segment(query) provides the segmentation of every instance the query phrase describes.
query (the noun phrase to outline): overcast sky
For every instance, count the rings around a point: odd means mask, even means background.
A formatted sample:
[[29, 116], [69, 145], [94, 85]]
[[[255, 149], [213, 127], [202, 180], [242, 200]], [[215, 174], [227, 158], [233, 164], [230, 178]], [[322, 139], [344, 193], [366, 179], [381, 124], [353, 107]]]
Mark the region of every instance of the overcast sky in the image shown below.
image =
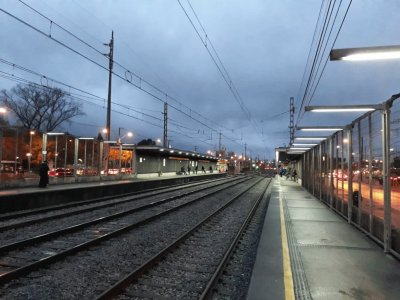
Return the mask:
[[[171, 145], [176, 148], [205, 151], [217, 149], [220, 131], [222, 135], [221, 144], [229, 150], [244, 153], [246, 143], [247, 153], [262, 158], [274, 158], [274, 148], [289, 143], [289, 99], [294, 96], [296, 105], [295, 121], [298, 126], [315, 125], [345, 125], [359, 115], [317, 117], [309, 113], [297, 115], [304, 93], [303, 75], [307, 79], [310, 73], [309, 52], [312, 62], [316, 47], [311, 47], [321, 8], [321, 0], [261, 0], [189, 1], [207, 33], [207, 47], [211, 50], [210, 40], [232, 81], [230, 88], [224, 80], [178, 1], [98, 0], [37, 0], [24, 2], [39, 12], [41, 16], [17, 0], [0, 0], [0, 7], [0, 58], [105, 99], [108, 87], [108, 62], [106, 57], [84, 45], [53, 24], [48, 19], [66, 29], [99, 51], [107, 53], [109, 48], [102, 43], [108, 43], [114, 30], [115, 45], [114, 60], [124, 67], [114, 66], [115, 73], [134, 84], [113, 75], [111, 128], [115, 138], [119, 127], [134, 132], [133, 143], [145, 138], [163, 138], [163, 101], [169, 102], [169, 137]], [[393, 94], [400, 92], [400, 61], [351, 63], [328, 61], [318, 84], [319, 73], [314, 81], [315, 93], [305, 99], [313, 105], [381, 103]], [[400, 0], [353, 0], [334, 47], [341, 48], [400, 44], [398, 21]], [[85, 98], [81, 93], [80, 99], [86, 115], [75, 119], [59, 129], [81, 136], [96, 136], [106, 124], [106, 100]], [[338, 4], [342, 3], [318, 70], [321, 72], [348, 5], [348, 0], [337, 0], [332, 16], [332, 21]], [[0, 63], [0, 71], [38, 83], [62, 87], [56, 83]], [[179, 0], [205, 41], [205, 35], [187, 1]], [[26, 25], [32, 26], [91, 59], [91, 62]], [[17, 82], [0, 77], [0, 89], [11, 89]], [[330, 1], [323, 1], [320, 22], [324, 17]], [[80, 93], [70, 88], [66, 88], [69, 92]], [[237, 89], [236, 99], [231, 91]], [[158, 91], [145, 83], [151, 83]], [[133, 85], [143, 87], [143, 91]], [[141, 76], [142, 81], [133, 75]]]

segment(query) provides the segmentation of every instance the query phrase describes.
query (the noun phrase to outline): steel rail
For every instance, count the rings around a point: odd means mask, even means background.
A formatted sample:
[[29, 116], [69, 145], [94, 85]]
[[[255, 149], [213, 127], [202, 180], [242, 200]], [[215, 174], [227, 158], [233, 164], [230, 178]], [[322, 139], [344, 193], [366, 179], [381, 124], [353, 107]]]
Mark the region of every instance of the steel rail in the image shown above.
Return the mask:
[[247, 217], [242, 224], [242, 225], [232, 242], [230, 246], [226, 251], [224, 256], [204, 290], [199, 299], [200, 300], [210, 299], [212, 295], [213, 290], [217, 284], [220, 277], [224, 269], [228, 263], [239, 241], [248, 225], [253, 218], [256, 211], [272, 181], [270, 180], [264, 190], [255, 203], [249, 213]]
[[115, 219], [134, 213], [135, 213], [148, 208], [153, 207], [181, 198], [206, 190], [210, 189], [212, 187], [217, 187], [221, 185], [228, 184], [234, 182], [236, 183], [236, 180], [231, 180], [233, 181], [220, 183], [216, 185], [212, 186], [207, 186], [196, 190], [173, 196], [159, 200], [130, 209], [120, 212], [104, 217], [100, 217], [90, 221], [70, 226], [60, 230], [57, 230], [20, 241], [8, 244], [0, 247], [0, 254], [24, 247], [31, 246], [39, 242], [47, 241], [63, 234], [71, 233], [90, 226], [95, 225], [102, 222], [106, 222]]
[[[132, 201], [140, 200], [151, 197], [164, 194], [166, 190], [153, 193], [139, 196], [134, 198], [122, 200], [116, 202], [112, 202], [98, 205], [93, 207], [94, 206], [73, 211], [56, 214], [50, 216], [19, 222], [21, 223], [16, 223], [0, 226], [0, 233], [11, 229], [15, 229], [51, 220], [58, 219], [62, 217], [67, 217], [75, 215], [78, 213], [83, 213], [91, 211], [94, 209], [100, 209], [111, 206], [115, 206], [117, 204], [121, 204], [126, 203]], [[97, 198], [98, 200], [90, 200], [88, 201], [97, 202], [106, 201], [121, 198], [119, 197], [124, 197], [135, 196], [131, 195], [124, 194], [119, 196], [112, 196], [109, 198], [104, 199], [102, 198]], [[166, 192], [173, 192], [182, 188], [183, 187], [175, 187], [170, 190]], [[204, 182], [186, 187], [189, 188], [204, 184]], [[240, 180], [240, 178], [236, 178], [231, 181]], [[71, 207], [63, 207], [59, 209], [69, 208]], [[215, 181], [208, 181], [205, 183], [213, 182]], [[74, 206], [80, 206], [79, 205], [72, 205]], [[229, 182], [229, 180], [226, 181]]]
[[27, 265], [20, 267], [16, 269], [0, 275], [0, 286], [12, 280], [27, 274], [33, 271], [50, 264], [62, 259], [68, 256], [78, 252], [86, 249], [99, 243], [117, 236], [122, 234], [135, 228], [139, 227], [170, 213], [178, 210], [182, 208], [193, 204], [197, 202], [214, 194], [218, 193], [227, 189], [237, 184], [233, 184], [227, 187], [224, 187], [212, 192], [198, 197], [188, 202], [176, 207], [171, 208], [147, 218], [106, 234], [102, 236], [83, 243], [53, 255]]
[[165, 257], [169, 253], [176, 249], [180, 245], [199, 228], [209, 220], [230, 205], [236, 200], [247, 192], [265, 178], [262, 178], [233, 197], [225, 204], [213, 212], [195, 225], [189, 230], [185, 233], [180, 236], [172, 242], [157, 254], [152, 257], [145, 262], [144, 263], [122, 279], [98, 296], [95, 298], [98, 300], [104, 300], [109, 299], [117, 295], [128, 286], [135, 281]]
[[15, 218], [28, 216], [40, 213], [43, 213], [55, 210], [63, 209], [98, 202], [110, 200], [117, 198], [133, 196], [158, 191], [162, 191], [170, 189], [173, 191], [183, 187], [190, 187], [203, 184], [209, 182], [218, 181], [227, 179], [227, 176], [222, 178], [212, 179], [206, 179], [190, 183], [189, 184], [185, 183], [153, 188], [146, 189], [144, 190], [125, 193], [115, 195], [100, 197], [95, 198], [86, 200], [79, 201], [75, 201], [71, 203], [58, 204], [40, 208], [15, 212], [7, 213], [0, 214], [0, 221], [3, 221]]

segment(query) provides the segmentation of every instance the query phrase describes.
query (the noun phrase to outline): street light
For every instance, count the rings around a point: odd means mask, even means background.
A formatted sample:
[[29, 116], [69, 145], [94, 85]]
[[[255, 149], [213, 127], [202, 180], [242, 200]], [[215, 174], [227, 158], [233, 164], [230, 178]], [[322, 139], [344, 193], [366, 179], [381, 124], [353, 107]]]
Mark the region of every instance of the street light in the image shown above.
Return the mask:
[[400, 59], [400, 46], [396, 45], [392, 46], [388, 46], [368, 47], [356, 48], [336, 49], [332, 49], [330, 53], [330, 60], [333, 61], [341, 60], [350, 61], [356, 61], [375, 60], [396, 59]]
[[301, 136], [299, 137], [294, 137], [294, 140], [309, 141], [320, 141], [328, 139], [326, 138], [328, 137], [316, 136]]
[[369, 105], [348, 105], [326, 106], [307, 106], [305, 107], [305, 111], [316, 112], [365, 112], [383, 109], [383, 105], [379, 104], [377, 105], [371, 104], [373, 105], [367, 104]]
[[308, 127], [302, 126], [304, 127], [296, 127], [296, 130], [305, 131], [339, 131], [345, 129], [345, 127], [343, 126], [306, 126]]

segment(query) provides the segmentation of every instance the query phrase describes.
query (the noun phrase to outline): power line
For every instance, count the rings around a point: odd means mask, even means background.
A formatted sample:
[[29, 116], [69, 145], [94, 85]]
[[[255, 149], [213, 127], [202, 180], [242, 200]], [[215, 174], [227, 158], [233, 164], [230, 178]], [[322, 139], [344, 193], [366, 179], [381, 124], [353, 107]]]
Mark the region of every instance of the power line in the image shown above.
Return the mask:
[[[252, 117], [250, 112], [246, 106], [231, 78], [210, 39], [208, 35], [198, 17], [193, 7], [188, 0], [187, 1], [194, 15], [202, 30], [205, 35], [204, 39], [186, 10], [182, 4], [180, 0], [177, 0], [184, 13], [203, 44], [222, 77], [226, 83], [230, 91], [248, 120], [252, 125], [256, 131], [260, 131], [257, 124]], [[215, 58], [211, 52], [208, 45], [210, 45], [215, 54]]]
[[[121, 64], [115, 60], [112, 60], [114, 64], [122, 68], [125, 72], [124, 77], [120, 75], [113, 72], [112, 73], [121, 79], [133, 85], [137, 88], [145, 92], [156, 99], [160, 101], [165, 102], [164, 100], [149, 92], [143, 89], [141, 85], [144, 83], [169, 99], [177, 103], [181, 106], [191, 111], [193, 110], [187, 106], [180, 101], [173, 97], [145, 79], [139, 75], [125, 67]], [[103, 56], [106, 55], [79, 37], [38, 11], [21, 0], [17, 0], [21, 3], [50, 22], [50, 29], [53, 24], [85, 45], [99, 54]], [[211, 123], [213, 123], [221, 128], [227, 128], [222, 125], [217, 123], [198, 113], [194, 111], [192, 112]], [[138, 85], [133, 83], [131, 76], [135, 77], [139, 81]], [[55, 41], [59, 41], [51, 37], [51, 30], [48, 37]], [[107, 70], [106, 68], [96, 63], [99, 66]], [[72, 49], [67, 48], [78, 54], [78, 52], [76, 52]], [[80, 55], [87, 59], [87, 57], [81, 54]], [[39, 32], [43, 34], [40, 30], [36, 30]], [[94, 64], [95, 62], [89, 59]], [[28, 25], [29, 27], [34, 28]]]
[[[336, 10], [336, 13], [329, 31], [328, 37], [326, 39], [325, 44], [324, 41], [325, 37], [335, 5], [336, 0], [330, 10], [331, 0], [327, 9], [323, 28], [321, 32], [320, 38], [317, 49], [316, 54], [314, 57], [313, 67], [310, 72], [309, 79], [307, 86], [304, 93], [296, 121], [296, 126], [300, 121], [305, 113], [302, 109], [305, 103], [310, 104], [324, 72], [329, 58], [329, 51], [327, 55], [326, 53], [326, 49], [330, 39], [333, 29], [335, 25], [338, 14], [342, 5], [342, 0], [341, 0]], [[352, 3], [352, 0], [350, 0], [345, 13], [343, 17], [339, 28], [337, 32], [334, 40], [330, 49], [334, 47], [337, 39]], [[321, 72], [319, 72], [322, 62], [324, 55], [326, 55], [324, 65], [323, 66]], [[319, 18], [315, 29], [317, 30]], [[322, 46], [323, 50], [321, 51]], [[315, 65], [316, 60], [317, 64]], [[322, 11], [322, 4], [321, 9]]]
[[[0, 58], [0, 62], [13, 67], [24, 71], [30, 74], [38, 76], [67, 87], [71, 89], [76, 90], [89, 95], [93, 97], [85, 97], [92, 100], [100, 100], [105, 101], [106, 99], [100, 97], [93, 94], [56, 80], [34, 71], [29, 69]], [[21, 83], [27, 85], [31, 84], [36, 86], [42, 89], [52, 89], [48, 85], [39, 84], [3, 71], [0, 71], [0, 77]], [[161, 122], [163, 119], [142, 112], [135, 109], [129, 106], [113, 102], [114, 106], [118, 106], [132, 111]], [[138, 120], [159, 128], [163, 127], [159, 124], [158, 124], [142, 119], [140, 119], [124, 112], [112, 109], [113, 112]], [[81, 99], [82, 95], [69, 92], [65, 92], [73, 98], [96, 106], [103, 107], [99, 104], [82, 98]], [[184, 128], [195, 132], [198, 130], [181, 125], [176, 121], [172, 120], [172, 125], [178, 128]], [[169, 130], [175, 133], [189, 138], [194, 140], [194, 137], [174, 130]]]
[[[164, 102], [169, 99], [174, 101], [189, 111], [189, 113], [184, 112], [183, 110], [170, 104], [169, 105], [177, 111], [215, 132], [219, 132], [222, 130], [214, 129], [204, 122], [194, 117], [193, 114], [203, 119], [208, 123], [216, 124], [218, 126], [226, 130], [231, 130], [213, 121], [191, 109], [179, 101], [165, 93], [164, 95], [166, 99], [161, 98], [161, 97], [142, 87], [141, 83], [145, 83], [160, 93], [164, 93], [162, 90], [144, 79], [135, 73], [130, 71], [117, 62], [114, 62], [119, 66], [125, 70], [124, 77], [114, 72], [113, 74], [124, 81], [125, 81], [157, 100]], [[108, 71], [108, 68], [104, 67], [104, 66], [73, 48], [51, 35], [51, 26], [54, 24], [73, 37], [104, 57], [105, 55], [89, 44], [61, 26], [28, 5], [26, 5], [23, 1], [19, 0], [22, 3], [50, 22], [50, 32], [48, 34], [18, 17], [0, 8], [0, 11], [11, 17], [35, 31], [54, 41], [69, 50], [103, 69]], [[130, 75], [132, 75], [139, 79], [139, 84], [136, 84], [130, 80]], [[225, 135], [223, 136], [233, 142], [237, 143], [235, 140]]]

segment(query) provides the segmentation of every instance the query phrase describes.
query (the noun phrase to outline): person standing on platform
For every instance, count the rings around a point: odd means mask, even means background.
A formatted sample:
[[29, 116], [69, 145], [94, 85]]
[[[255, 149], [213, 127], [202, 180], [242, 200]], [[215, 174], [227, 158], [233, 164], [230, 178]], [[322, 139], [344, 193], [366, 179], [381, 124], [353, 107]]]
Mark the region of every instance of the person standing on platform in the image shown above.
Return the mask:
[[204, 166], [202, 166], [202, 172], [205, 173], [206, 173]]
[[182, 165], [181, 170], [181, 174], [187, 175], [187, 174], [184, 167]]
[[49, 169], [47, 162], [48, 161], [43, 161], [40, 167], [39, 172], [40, 179], [39, 183], [39, 187], [46, 187], [49, 182], [49, 177], [48, 173]]
[[190, 175], [191, 169], [190, 164], [187, 168], [188, 172], [189, 176]]
[[296, 180], [297, 176], [297, 173], [295, 169], [292, 171], [292, 175], [293, 181], [297, 182], [297, 178]]
[[198, 169], [198, 165], [196, 165], [195, 168], [195, 174], [197, 174]]

